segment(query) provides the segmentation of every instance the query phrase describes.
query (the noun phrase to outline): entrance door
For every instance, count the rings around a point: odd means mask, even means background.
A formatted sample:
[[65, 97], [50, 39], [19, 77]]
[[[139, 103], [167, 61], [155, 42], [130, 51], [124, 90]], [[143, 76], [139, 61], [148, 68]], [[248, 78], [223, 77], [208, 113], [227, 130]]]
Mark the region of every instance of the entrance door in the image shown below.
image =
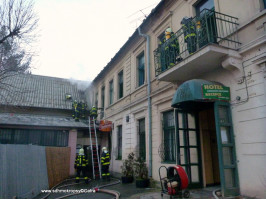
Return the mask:
[[207, 186], [220, 185], [220, 175], [219, 168], [218, 151], [217, 144], [216, 129], [215, 124], [214, 109], [213, 104], [209, 104], [209, 108], [207, 108], [199, 112], [199, 124], [202, 142], [202, 153], [203, 157], [202, 162], [204, 163], [203, 168], [204, 175], [205, 179], [205, 185]]
[[230, 104], [225, 102], [216, 101], [214, 105], [215, 112], [215, 116], [216, 130], [218, 146], [219, 160], [220, 176], [221, 182], [222, 196], [235, 196], [239, 194], [238, 172], [237, 171], [236, 157], [233, 131], [231, 115]]
[[190, 113], [182, 112], [178, 112], [177, 117], [177, 140], [178, 144], [177, 144], [179, 148], [177, 148], [178, 155], [178, 162], [186, 171], [188, 175], [190, 188], [193, 188], [202, 187], [202, 176], [200, 166], [201, 168], [200, 148], [199, 133], [197, 119], [197, 113], [192, 112]]

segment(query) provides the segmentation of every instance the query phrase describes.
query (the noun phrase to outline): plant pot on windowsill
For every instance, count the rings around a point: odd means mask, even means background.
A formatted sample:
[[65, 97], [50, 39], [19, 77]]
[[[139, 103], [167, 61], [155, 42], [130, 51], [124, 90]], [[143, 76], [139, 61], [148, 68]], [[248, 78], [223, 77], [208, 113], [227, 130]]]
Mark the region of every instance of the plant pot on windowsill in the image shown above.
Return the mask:
[[136, 179], [136, 187], [139, 188], [145, 188], [149, 187], [150, 181], [149, 179]]
[[121, 179], [123, 184], [130, 183], [132, 183], [134, 180], [133, 176], [122, 176]]

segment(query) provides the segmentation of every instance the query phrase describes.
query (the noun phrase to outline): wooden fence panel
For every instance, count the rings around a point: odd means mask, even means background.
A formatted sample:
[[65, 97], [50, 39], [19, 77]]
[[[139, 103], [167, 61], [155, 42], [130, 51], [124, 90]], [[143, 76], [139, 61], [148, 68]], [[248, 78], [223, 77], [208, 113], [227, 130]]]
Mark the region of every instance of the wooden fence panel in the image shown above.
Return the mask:
[[46, 156], [47, 168], [48, 176], [49, 188], [51, 188], [65, 179], [69, 177], [70, 167], [70, 147], [46, 147]]

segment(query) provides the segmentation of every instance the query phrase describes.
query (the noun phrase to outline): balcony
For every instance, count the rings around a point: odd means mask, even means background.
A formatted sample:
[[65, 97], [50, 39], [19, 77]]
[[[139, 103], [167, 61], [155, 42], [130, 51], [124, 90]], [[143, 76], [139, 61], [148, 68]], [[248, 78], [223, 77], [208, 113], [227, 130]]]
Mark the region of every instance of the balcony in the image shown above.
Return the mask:
[[154, 51], [155, 70], [157, 79], [171, 82], [184, 81], [196, 77], [213, 70], [221, 66], [221, 62], [228, 56], [238, 56], [236, 50], [241, 43], [238, 41], [237, 30], [238, 24], [237, 22], [238, 18], [223, 14], [212, 10], [205, 9], [201, 12], [199, 17], [194, 17], [180, 29]]

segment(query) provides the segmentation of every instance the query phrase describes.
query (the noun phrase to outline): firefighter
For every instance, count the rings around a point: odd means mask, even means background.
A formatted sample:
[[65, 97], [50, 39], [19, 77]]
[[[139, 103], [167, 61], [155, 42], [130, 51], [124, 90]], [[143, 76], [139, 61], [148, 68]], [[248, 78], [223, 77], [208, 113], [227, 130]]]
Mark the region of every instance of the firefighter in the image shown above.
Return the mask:
[[96, 119], [98, 114], [97, 113], [97, 108], [94, 106], [93, 106], [90, 112], [90, 116], [93, 117], [95, 118], [93, 119]]
[[75, 168], [77, 172], [76, 177], [76, 183], [79, 183], [79, 181], [81, 173], [82, 172], [83, 177], [84, 175], [85, 183], [88, 183], [88, 177], [86, 171], [87, 166], [88, 168], [88, 160], [85, 154], [84, 155], [84, 150], [82, 147], [79, 151], [79, 153], [76, 158], [74, 168]]
[[178, 39], [174, 33], [173, 33], [171, 28], [169, 27], [168, 27], [165, 32], [165, 37], [161, 43], [160, 41], [161, 51], [161, 62], [162, 70], [172, 67], [175, 65], [176, 61], [180, 61], [181, 60], [179, 55], [179, 44]]
[[102, 172], [102, 178], [105, 179], [110, 180], [110, 174], [109, 169], [110, 161], [110, 157], [109, 152], [108, 152], [106, 147], [103, 147], [102, 150], [101, 160]]
[[190, 55], [194, 53], [197, 49], [197, 45], [196, 30], [195, 24], [192, 22], [192, 18], [184, 17], [181, 22], [182, 27], [184, 35], [184, 39], [187, 44], [187, 49]]
[[82, 119], [86, 119], [87, 117], [87, 104], [86, 103], [82, 101], [81, 104], [81, 115]]
[[79, 104], [76, 100], [72, 103], [72, 108], [73, 112], [72, 116], [74, 120], [75, 118], [75, 121], [79, 121]]

